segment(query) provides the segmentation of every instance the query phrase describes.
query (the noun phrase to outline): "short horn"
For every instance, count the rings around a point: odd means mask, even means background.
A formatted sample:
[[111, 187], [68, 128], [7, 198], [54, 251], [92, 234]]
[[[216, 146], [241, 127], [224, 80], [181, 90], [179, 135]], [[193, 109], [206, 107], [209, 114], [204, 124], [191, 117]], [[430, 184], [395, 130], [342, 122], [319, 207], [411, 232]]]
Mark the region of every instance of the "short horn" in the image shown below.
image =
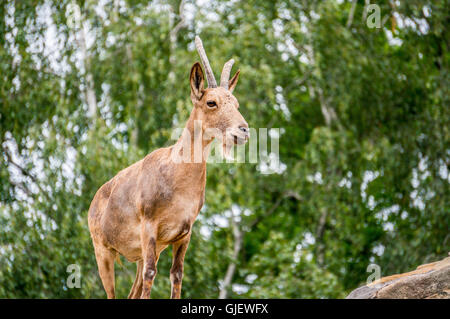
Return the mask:
[[195, 36], [195, 44], [205, 70], [206, 76], [208, 83], [208, 87], [213, 88], [217, 87], [217, 83], [210, 65], [205, 51], [203, 46], [202, 41], [199, 36]]
[[228, 84], [232, 67], [234, 63], [234, 59], [231, 59], [227, 62], [226, 62], [223, 68], [220, 80], [220, 86], [224, 88], [228, 89]]

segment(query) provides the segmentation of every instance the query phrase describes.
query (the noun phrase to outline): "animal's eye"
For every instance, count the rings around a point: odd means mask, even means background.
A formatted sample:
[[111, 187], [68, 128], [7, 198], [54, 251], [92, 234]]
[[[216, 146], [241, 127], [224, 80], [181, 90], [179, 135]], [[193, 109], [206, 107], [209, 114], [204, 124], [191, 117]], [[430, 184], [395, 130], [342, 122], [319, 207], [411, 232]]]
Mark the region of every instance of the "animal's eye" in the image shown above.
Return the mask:
[[213, 108], [217, 106], [216, 102], [214, 101], [207, 101], [207, 103], [208, 107]]

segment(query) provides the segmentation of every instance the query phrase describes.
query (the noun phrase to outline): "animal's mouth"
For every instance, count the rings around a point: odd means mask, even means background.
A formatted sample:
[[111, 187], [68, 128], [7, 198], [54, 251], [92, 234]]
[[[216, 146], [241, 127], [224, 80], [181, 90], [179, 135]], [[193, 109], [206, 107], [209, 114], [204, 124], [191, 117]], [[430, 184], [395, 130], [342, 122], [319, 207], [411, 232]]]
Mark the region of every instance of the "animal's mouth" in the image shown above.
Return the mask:
[[248, 133], [244, 134], [240, 134], [240, 132], [231, 132], [227, 131], [226, 138], [223, 142], [223, 149], [225, 158], [232, 160], [233, 160], [233, 156], [229, 154], [234, 145], [241, 145], [245, 144], [248, 140], [249, 139], [249, 135]]
[[239, 145], [245, 144], [248, 141], [249, 137], [248, 135], [245, 135], [245, 137], [238, 136], [234, 134], [232, 134], [234, 144]]

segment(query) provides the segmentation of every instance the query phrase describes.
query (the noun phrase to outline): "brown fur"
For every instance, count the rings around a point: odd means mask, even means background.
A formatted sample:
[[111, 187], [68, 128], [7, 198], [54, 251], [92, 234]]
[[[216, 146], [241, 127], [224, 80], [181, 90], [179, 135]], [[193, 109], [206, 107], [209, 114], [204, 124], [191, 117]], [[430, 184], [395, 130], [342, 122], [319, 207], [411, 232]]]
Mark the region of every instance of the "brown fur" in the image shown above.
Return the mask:
[[[156, 266], [160, 253], [169, 245], [173, 245], [173, 263], [170, 274], [172, 285], [172, 298], [180, 298], [184, 258], [189, 242], [193, 224], [204, 202], [207, 152], [203, 155], [200, 163], [174, 163], [171, 156], [175, 146], [183, 141], [188, 131], [192, 139], [194, 135], [194, 120], [202, 120], [202, 130], [213, 127], [219, 128], [225, 138], [226, 128], [234, 129], [233, 134], [245, 140], [248, 140], [248, 131], [243, 133], [238, 127], [249, 127], [238, 110], [239, 105], [232, 93], [238, 80], [239, 70], [229, 82], [229, 90], [221, 87], [204, 89], [204, 79], [201, 64], [195, 63], [192, 68], [190, 77], [191, 89], [191, 97], [194, 107], [186, 126], [186, 130], [175, 145], [167, 148], [157, 149], [138, 162], [121, 171], [98, 190], [90, 206], [88, 219], [100, 276], [108, 298], [115, 298], [114, 259], [119, 253], [128, 260], [137, 263], [136, 278], [128, 298], [149, 298], [156, 271]], [[203, 151], [207, 149], [212, 140], [202, 140]], [[212, 108], [207, 105], [207, 101], [215, 101], [218, 107]], [[192, 160], [194, 156], [192, 146], [190, 155]]]

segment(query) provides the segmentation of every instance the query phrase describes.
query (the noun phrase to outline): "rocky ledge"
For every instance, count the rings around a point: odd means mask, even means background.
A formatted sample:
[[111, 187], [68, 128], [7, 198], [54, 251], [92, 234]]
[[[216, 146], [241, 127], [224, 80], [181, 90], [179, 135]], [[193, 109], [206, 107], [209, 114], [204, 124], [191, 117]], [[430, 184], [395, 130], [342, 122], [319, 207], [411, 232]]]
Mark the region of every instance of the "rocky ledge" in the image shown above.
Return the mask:
[[368, 285], [363, 286], [356, 289], [349, 294], [345, 299], [450, 299], [450, 256], [443, 260], [419, 266], [416, 270], [410, 272], [384, 277]]

